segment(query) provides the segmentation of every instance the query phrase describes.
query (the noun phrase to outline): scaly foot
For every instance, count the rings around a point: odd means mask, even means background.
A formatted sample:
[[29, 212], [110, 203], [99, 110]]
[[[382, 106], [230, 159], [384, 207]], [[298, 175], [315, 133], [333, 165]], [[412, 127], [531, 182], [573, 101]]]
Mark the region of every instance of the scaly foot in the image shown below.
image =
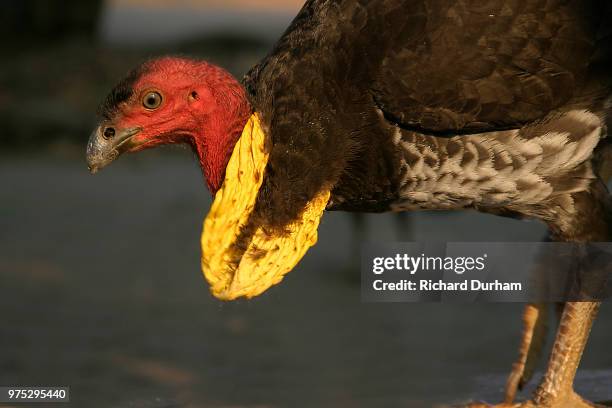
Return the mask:
[[539, 304], [528, 304], [525, 308], [523, 315], [523, 333], [521, 343], [519, 349], [519, 358], [513, 365], [512, 371], [507, 381], [504, 402], [511, 407], [516, 395], [532, 377], [537, 362], [543, 350], [547, 334], [547, 326], [549, 304]]
[[555, 398], [555, 400], [545, 401], [537, 403], [531, 400], [520, 403], [504, 403], [496, 405], [491, 405], [484, 403], [471, 403], [462, 408], [606, 408], [612, 406], [612, 405], [606, 405], [590, 402], [584, 399], [574, 392], [564, 397]]

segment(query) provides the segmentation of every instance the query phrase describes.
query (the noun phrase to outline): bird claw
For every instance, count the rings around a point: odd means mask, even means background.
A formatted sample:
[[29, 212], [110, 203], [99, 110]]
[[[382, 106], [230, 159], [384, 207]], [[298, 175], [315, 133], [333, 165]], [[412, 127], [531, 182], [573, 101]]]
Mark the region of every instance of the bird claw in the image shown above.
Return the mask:
[[523, 387], [527, 381], [524, 377], [524, 365], [515, 364], [508, 379], [506, 384], [505, 397], [505, 403], [510, 407], [516, 397], [516, 395]]
[[612, 407], [611, 402], [601, 403], [594, 403], [584, 399], [574, 392], [570, 392], [568, 396], [551, 399], [543, 403], [537, 403], [532, 400], [522, 402], [510, 403], [505, 402], [497, 405], [492, 405], [481, 402], [470, 403], [459, 408], [606, 408]]

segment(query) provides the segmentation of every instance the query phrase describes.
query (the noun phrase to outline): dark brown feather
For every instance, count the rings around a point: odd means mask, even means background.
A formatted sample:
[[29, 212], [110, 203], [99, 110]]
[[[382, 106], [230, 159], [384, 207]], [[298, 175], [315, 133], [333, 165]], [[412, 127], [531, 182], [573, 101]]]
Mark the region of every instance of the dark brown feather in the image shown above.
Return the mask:
[[[272, 142], [270, 159], [258, 200], [256, 222], [280, 229], [296, 218], [310, 199], [322, 189], [333, 189], [329, 209], [384, 211], [398, 198], [398, 190], [407, 170], [403, 154], [393, 140], [414, 133], [436, 136], [422, 141], [436, 151], [439, 137], [517, 129], [543, 119], [557, 111], [580, 109], [601, 112], [605, 98], [610, 95], [612, 65], [610, 61], [610, 7], [605, 0], [386, 0], [312, 0], [307, 2], [270, 54], [244, 77], [244, 83], [254, 107], [261, 115]], [[460, 203], [463, 199], [449, 195], [450, 205]], [[468, 153], [463, 162], [466, 166], [474, 162]], [[439, 159], [427, 156], [429, 165]]]

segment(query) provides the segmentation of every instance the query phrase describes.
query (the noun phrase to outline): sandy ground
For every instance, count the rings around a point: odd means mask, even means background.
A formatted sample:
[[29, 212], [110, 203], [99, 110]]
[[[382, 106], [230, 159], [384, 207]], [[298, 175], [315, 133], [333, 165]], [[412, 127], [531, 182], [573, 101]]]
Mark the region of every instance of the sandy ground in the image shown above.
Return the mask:
[[[363, 304], [360, 299], [356, 244], [350, 216], [339, 213], [326, 214], [320, 232], [320, 242], [283, 283], [256, 300], [223, 304], [211, 298], [199, 269], [199, 240], [201, 222], [211, 202], [196, 164], [188, 152], [159, 152], [123, 159], [97, 176], [88, 175], [83, 161], [44, 155], [0, 159], [0, 385], [69, 385], [74, 407], [425, 407], [477, 399], [499, 401], [505, 377], [516, 353], [520, 324], [521, 304]], [[542, 225], [470, 213], [446, 214], [422, 213], [412, 217], [411, 235], [417, 240], [539, 240], [543, 233]], [[612, 309], [605, 304], [590, 341], [578, 382], [578, 390], [595, 400], [612, 399], [612, 352]], [[368, 215], [368, 240], [396, 240], [397, 220], [393, 215]]]

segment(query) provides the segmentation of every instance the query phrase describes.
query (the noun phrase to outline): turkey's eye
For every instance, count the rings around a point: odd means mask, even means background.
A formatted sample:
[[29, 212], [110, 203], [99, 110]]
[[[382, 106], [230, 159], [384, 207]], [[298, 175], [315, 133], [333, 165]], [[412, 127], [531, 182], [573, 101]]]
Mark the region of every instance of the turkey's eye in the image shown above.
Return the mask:
[[161, 95], [157, 92], [150, 92], [145, 95], [145, 96], [143, 100], [143, 106], [148, 109], [155, 109], [159, 107], [162, 101], [162, 99]]

